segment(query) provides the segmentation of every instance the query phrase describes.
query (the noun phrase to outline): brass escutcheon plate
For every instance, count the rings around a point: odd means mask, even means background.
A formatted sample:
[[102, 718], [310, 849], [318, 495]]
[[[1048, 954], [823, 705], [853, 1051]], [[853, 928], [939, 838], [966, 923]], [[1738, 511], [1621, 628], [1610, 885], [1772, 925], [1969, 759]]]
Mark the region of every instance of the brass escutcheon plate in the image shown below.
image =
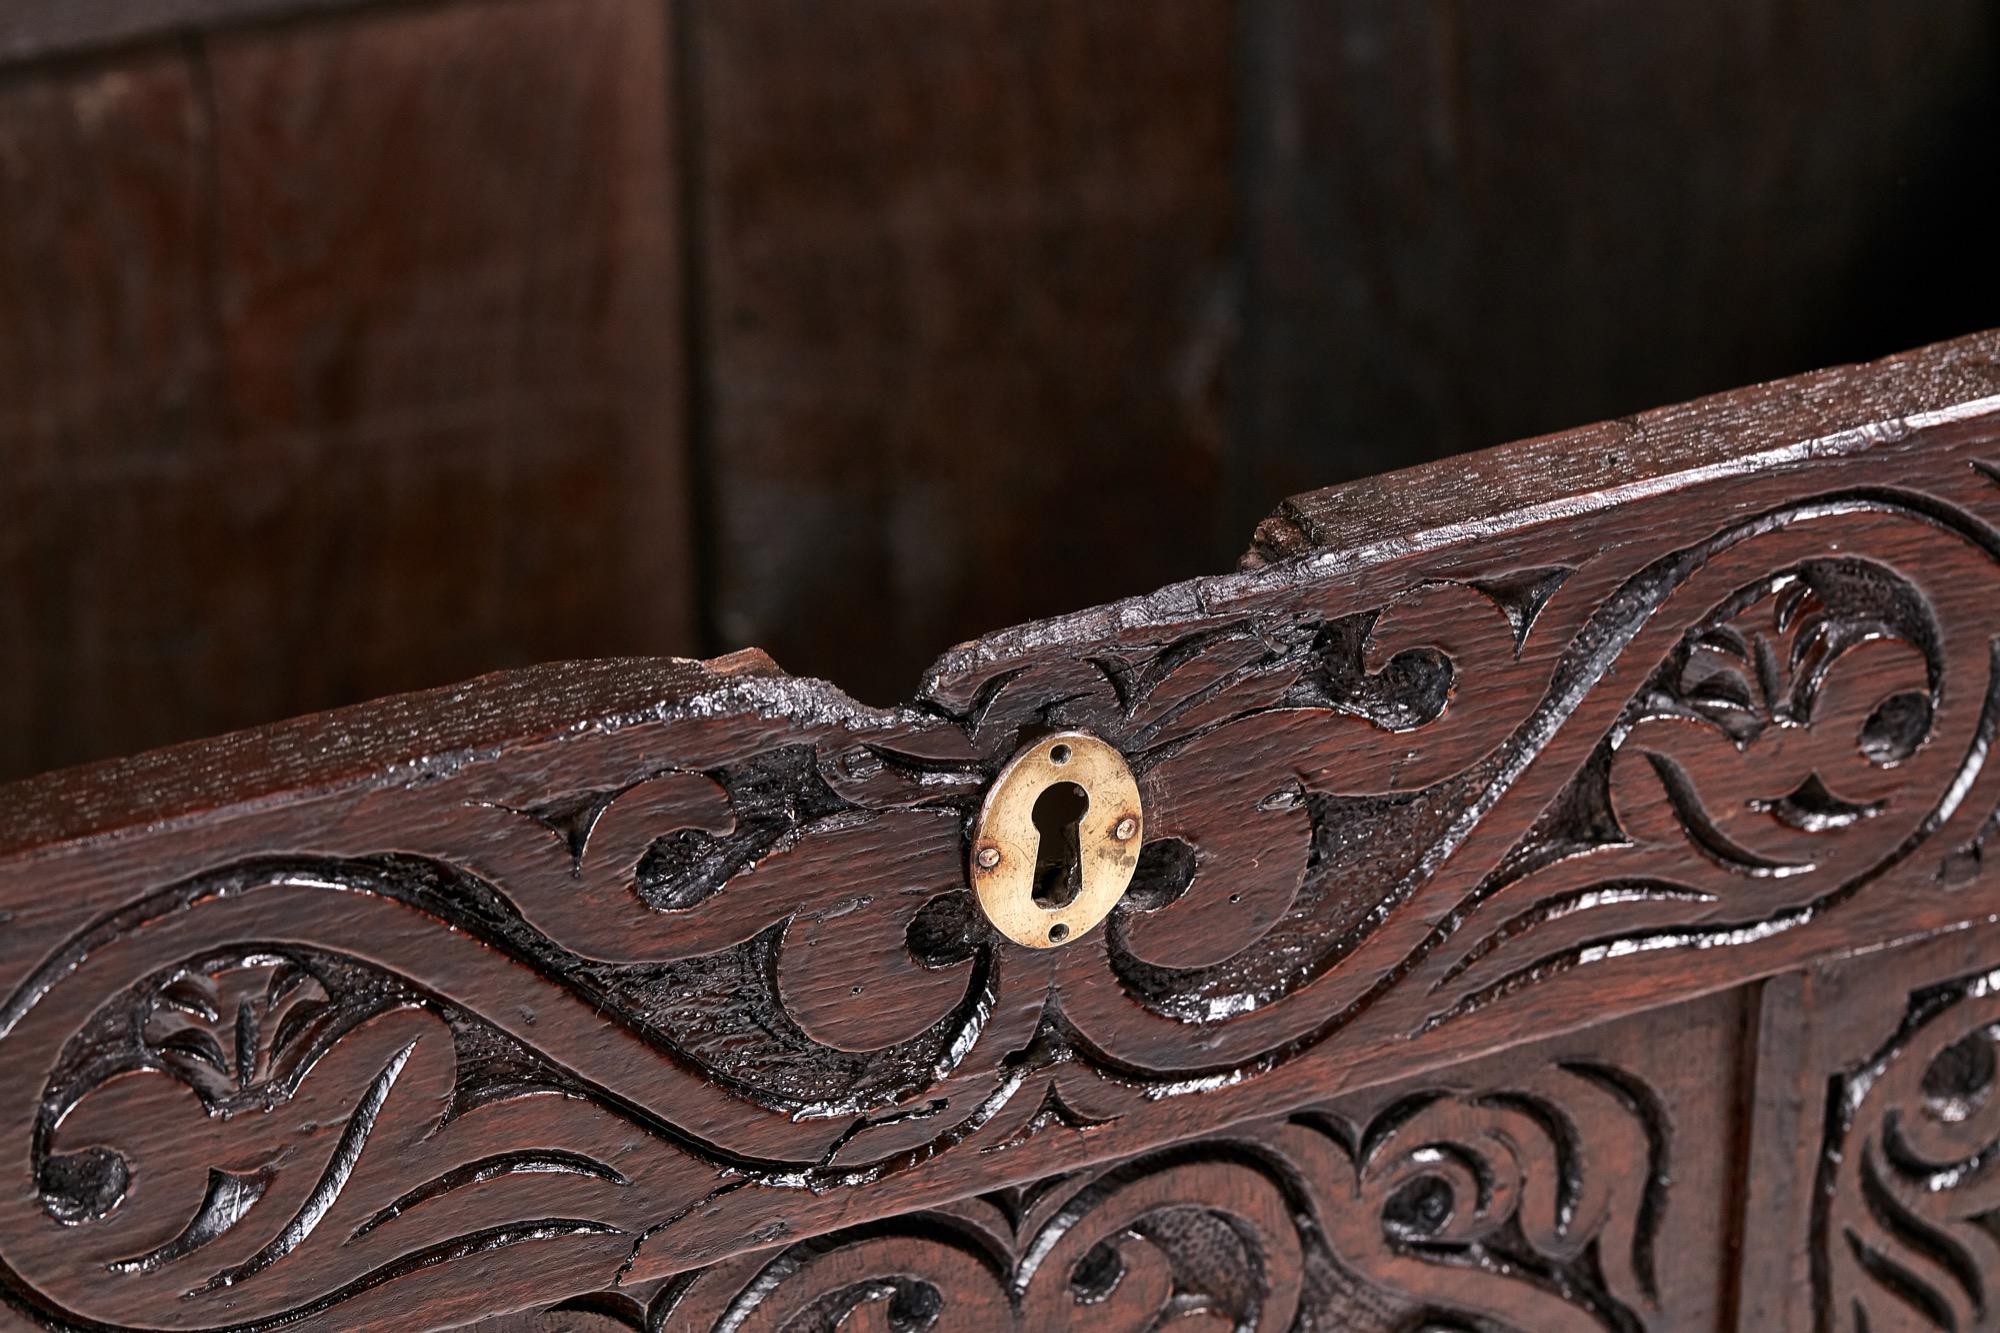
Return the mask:
[[[1134, 874], [1143, 837], [1143, 815], [1137, 783], [1119, 751], [1087, 731], [1067, 731], [1045, 736], [1018, 752], [998, 774], [981, 805], [969, 854], [969, 877], [983, 911], [995, 927], [1010, 939], [1029, 948], [1050, 948], [1076, 940], [1100, 923], [1125, 892]], [[1075, 784], [1087, 803], [1075, 820], [1074, 896], [1065, 901], [1046, 884], [1042, 900], [1036, 894], [1042, 834], [1035, 820], [1036, 803], [1059, 784]], [[1057, 793], [1074, 803], [1074, 792]]]

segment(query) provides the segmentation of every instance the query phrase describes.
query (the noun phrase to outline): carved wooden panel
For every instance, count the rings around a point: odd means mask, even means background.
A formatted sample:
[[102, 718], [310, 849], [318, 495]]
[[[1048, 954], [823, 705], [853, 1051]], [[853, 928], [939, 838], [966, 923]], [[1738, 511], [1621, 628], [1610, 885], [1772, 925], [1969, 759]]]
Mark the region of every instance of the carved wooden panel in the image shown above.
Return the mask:
[[[2000, 881], [1982, 871], [2000, 788], [1989, 754], [2000, 719], [2000, 338], [1989, 335], [1294, 501], [1263, 528], [1244, 571], [986, 638], [947, 653], [910, 706], [874, 710], [748, 653], [714, 663], [614, 661], [526, 671], [0, 789], [0, 905], [10, 912], [0, 974], [0, 1300], [43, 1327], [348, 1325], [415, 1308], [438, 1324], [662, 1283], [756, 1247], [820, 1256], [818, 1236], [1069, 1172], [1120, 1235], [1181, 1191], [1097, 1172], [1270, 1112], [1418, 1076], [1493, 1050], [2000, 912]], [[1104, 926], [1047, 951], [999, 939], [967, 890], [968, 830], [988, 782], [1024, 741], [1072, 727], [1115, 745], [1137, 776], [1146, 816], [1136, 879]], [[1048, 1217], [1028, 1206], [982, 1262], [1022, 1302], [1046, 1301], [1023, 1266]], [[786, 1317], [825, 1321], [874, 1260], [836, 1245]], [[1298, 1124], [1271, 1150], [1324, 1187], [1341, 1139]], [[1544, 1214], [1516, 1214], [1541, 1263], [1567, 1262]], [[929, 1308], [913, 1289], [867, 1308], [903, 1324]], [[1368, 1112], [1349, 1141], [1349, 1190], [1364, 1189]], [[1594, 1276], [1641, 1323], [1646, 1291]]]
[[[1713, 1149], [1734, 1140], [1743, 996], [1734, 992], [1333, 1102], [1142, 1155], [996, 1190], [914, 1214], [870, 1222], [668, 1279], [648, 1292], [594, 1292], [537, 1317], [549, 1328], [573, 1319], [606, 1329], [984, 1330], [1089, 1327], [1142, 1330], [1195, 1316], [1197, 1327], [1386, 1333], [1390, 1330], [1567, 1330], [1713, 1327], [1726, 1292], [1730, 1155]], [[532, 1323], [481, 1323], [480, 1333]]]
[[1745, 1210], [1774, 1224], [1744, 1255], [1746, 1294], [1743, 1327], [1842, 1330], [1990, 1328], [2000, 1316], [2000, 1070], [2000, 933], [1987, 926], [1887, 951], [1830, 962], [1769, 983], [1764, 999], [1752, 1157], [1761, 1169]]

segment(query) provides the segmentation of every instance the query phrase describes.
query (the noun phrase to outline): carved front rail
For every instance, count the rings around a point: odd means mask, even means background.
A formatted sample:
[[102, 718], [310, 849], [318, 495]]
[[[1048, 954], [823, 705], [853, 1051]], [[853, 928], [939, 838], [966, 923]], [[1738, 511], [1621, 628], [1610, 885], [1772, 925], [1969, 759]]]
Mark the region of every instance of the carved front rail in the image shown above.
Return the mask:
[[[1295, 499], [1262, 527], [1242, 571], [962, 645], [940, 660], [909, 707], [876, 711], [748, 653], [711, 663], [624, 661], [535, 668], [0, 789], [0, 1295], [16, 1320], [47, 1329], [434, 1326], [559, 1305], [603, 1326], [993, 1328], [1196, 1312], [1237, 1327], [1710, 1328], [1742, 1306], [1725, 1249], [1736, 1192], [1807, 1190], [1825, 1166], [1765, 1167], [1739, 1151], [1737, 1077], [1797, 1040], [1744, 984], [2000, 914], [2000, 877], [1987, 873], [2000, 797], [2000, 337], [1986, 335]], [[1045, 950], [1000, 937], [968, 887], [974, 821], [993, 778], [1026, 742], [1073, 729], [1107, 741], [1131, 768], [1145, 811], [1132, 881], [1103, 925]], [[1841, 1224], [1866, 1182], [1801, 1217], [1795, 1245]], [[1823, 1290], [1862, 1280], [1824, 1245]]]

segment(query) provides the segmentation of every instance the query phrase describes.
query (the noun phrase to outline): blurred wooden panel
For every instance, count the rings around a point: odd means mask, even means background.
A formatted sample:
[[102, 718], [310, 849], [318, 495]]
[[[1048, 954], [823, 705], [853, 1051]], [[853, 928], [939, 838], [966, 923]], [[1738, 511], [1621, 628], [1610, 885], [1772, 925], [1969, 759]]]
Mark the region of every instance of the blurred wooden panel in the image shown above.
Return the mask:
[[[28, 710], [41, 741], [9, 741], [13, 771], [82, 759], [546, 658], [692, 650], [692, 561], [682, 456], [678, 263], [664, 14], [653, 0], [512, 0], [366, 11], [350, 18], [225, 34], [204, 46], [189, 148], [161, 202], [90, 199], [83, 228], [114, 229], [68, 271], [50, 261], [79, 245], [39, 198], [11, 226], [15, 284], [54, 319], [133, 329], [162, 369], [147, 381], [119, 344], [73, 352], [70, 328], [0, 332], [100, 399], [129, 384], [114, 404], [69, 426], [71, 451], [41, 467], [32, 549], [10, 537], [10, 566], [42, 574], [12, 640], [7, 706]], [[108, 175], [161, 133], [149, 121], [71, 150], [86, 180]], [[170, 393], [192, 370], [212, 371], [213, 407], [179, 432]], [[102, 84], [81, 78], [68, 95], [79, 121], [96, 114]], [[58, 144], [31, 175], [72, 193]], [[61, 376], [35, 387], [39, 402], [66, 403]], [[144, 268], [152, 254], [173, 267], [172, 285]]]
[[371, 3], [377, 0], [9, 0], [0, 7], [0, 62], [23, 61], [137, 41], [167, 33], [274, 19]]
[[[302, 653], [288, 666], [294, 688], [346, 697], [444, 680], [515, 661], [689, 648], [690, 561], [682, 471], [679, 316], [662, 11], [652, 0], [518, 0], [384, 11], [337, 28], [305, 27], [217, 39], [213, 48], [224, 271], [221, 284], [231, 441], [251, 484], [238, 513], [262, 559], [287, 567], [277, 584], [316, 595], [279, 610], [305, 639], [322, 638], [337, 654]], [[274, 497], [272, 481], [314, 477]]]
[[13, 774], [541, 658], [769, 645], [784, 664], [882, 701], [906, 696], [941, 646], [976, 632], [1222, 568], [1277, 496], [1436, 455], [1993, 323], [2000, 269], [1982, 262], [2000, 191], [2000, 11], [1989, 4], [1700, 0], [1674, 7], [1273, 0], [952, 0], [158, 0], [27, 0], [0, 18], [0, 564], [0, 774]]
[[187, 707], [206, 687], [187, 650], [196, 627], [181, 624], [157, 599], [181, 582], [171, 510], [197, 487], [215, 439], [214, 344], [206, 290], [206, 124], [191, 67], [174, 51], [0, 85], [0, 514], [0, 773], [12, 776], [110, 749], [136, 736], [191, 734], [216, 713]]
[[724, 643], [758, 642], [791, 671], [828, 676], [871, 701], [906, 697], [939, 649], [974, 632], [1223, 566], [1241, 535], [1222, 536], [1223, 377], [1236, 321], [1232, 251], [1233, 7], [1226, 3], [883, 2], [818, 5], [799, 0], [742, 0], [686, 6], [701, 146], [696, 199], [703, 256], [706, 436], [715, 507], [718, 624]]
[[2000, 10], [1982, 0], [1851, 0], [1823, 7], [1790, 0], [1698, 0], [1676, 5], [1397, 3], [1392, 0], [1269, 0], [1256, 6], [1245, 49], [1247, 220], [1252, 256], [1237, 520], [1251, 522], [1279, 495], [1514, 437], [1983, 327], [2000, 307], [2000, 273], [1984, 261], [2000, 177]]

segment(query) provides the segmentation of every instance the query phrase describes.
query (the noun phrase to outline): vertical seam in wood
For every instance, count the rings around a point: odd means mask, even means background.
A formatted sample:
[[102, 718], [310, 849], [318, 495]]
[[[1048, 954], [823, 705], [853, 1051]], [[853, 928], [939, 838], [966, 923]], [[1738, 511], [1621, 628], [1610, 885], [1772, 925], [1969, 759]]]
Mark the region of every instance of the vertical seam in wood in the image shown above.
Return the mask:
[[1740, 1030], [1736, 1050], [1734, 1101], [1737, 1117], [1729, 1152], [1726, 1198], [1729, 1203], [1721, 1252], [1727, 1261], [1717, 1308], [1719, 1330], [1736, 1330], [1740, 1319], [1743, 1276], [1743, 1245], [1746, 1218], [1745, 1197], [1751, 1169], [1757, 1118], [1757, 1071], [1764, 1021], [1766, 991], [1771, 979], [1767, 978], [1745, 988], [1739, 1015]]
[[[1795, 1144], [1782, 1136], [1774, 1148], [1765, 1132], [1765, 1090], [1775, 1085], [1783, 1096], [1797, 1096], [1799, 1046], [1806, 1038], [1800, 1019], [1807, 1006], [1806, 992], [1815, 973], [1812, 967], [1800, 967], [1766, 977], [1748, 989], [1743, 1017], [1744, 1031], [1739, 1047], [1738, 1086], [1739, 1119], [1731, 1154], [1724, 1254], [1728, 1267], [1720, 1303], [1718, 1328], [1738, 1333], [1767, 1333], [1745, 1324], [1747, 1283], [1750, 1279], [1771, 1280], [1770, 1272], [1750, 1273], [1750, 1210], [1770, 1203], [1759, 1187], [1784, 1186], [1781, 1216], [1765, 1218], [1772, 1226], [1787, 1226], [1795, 1219], [1795, 1190], [1813, 1188], [1810, 1171], [1803, 1179], [1793, 1178]], [[1785, 1293], [1783, 1327], [1798, 1325], [1798, 1301], [1810, 1294], [1794, 1291]], [[1785, 997], [1785, 1021], [1773, 1021], [1774, 1001]], [[1768, 1160], [1775, 1149], [1785, 1164], [1774, 1170]], [[1767, 1160], [1759, 1170], [1760, 1149]]]
[[713, 405], [710, 376], [713, 355], [708, 332], [710, 302], [707, 279], [708, 238], [705, 220], [704, 139], [695, 33], [694, 0], [659, 0], [665, 7], [666, 68], [669, 78], [666, 113], [674, 118], [668, 137], [676, 159], [670, 166], [675, 182], [681, 274], [680, 294], [686, 508], [693, 565], [692, 593], [696, 633], [703, 656], [722, 651], [718, 609], [720, 556], [717, 545], [719, 502], [712, 449]]
[[1234, 139], [1232, 172], [1234, 249], [1239, 287], [1239, 335], [1229, 380], [1234, 400], [1223, 412], [1230, 436], [1224, 440], [1222, 522], [1224, 549], [1247, 550], [1252, 529], [1281, 497], [1260, 498], [1257, 493], [1261, 444], [1257, 370], [1263, 341], [1259, 231], [1261, 185], [1269, 173], [1261, 135], [1268, 123], [1273, 80], [1269, 57], [1273, 4], [1263, 0], [1241, 0], [1234, 15], [1232, 59]]

